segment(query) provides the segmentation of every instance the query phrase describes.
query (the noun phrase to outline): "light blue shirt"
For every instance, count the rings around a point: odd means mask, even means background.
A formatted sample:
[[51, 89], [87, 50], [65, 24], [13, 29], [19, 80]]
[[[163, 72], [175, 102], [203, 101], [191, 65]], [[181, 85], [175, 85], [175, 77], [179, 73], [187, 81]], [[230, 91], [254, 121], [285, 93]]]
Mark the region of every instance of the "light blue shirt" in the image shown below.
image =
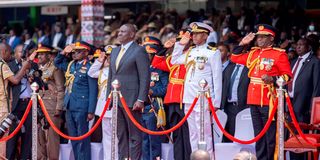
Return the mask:
[[[239, 70], [235, 78], [235, 81], [232, 83], [234, 83], [232, 87], [232, 91], [231, 98], [227, 100], [229, 101], [227, 102], [238, 102], [238, 87], [239, 83], [243, 68], [244, 68], [244, 65], [236, 64], [239, 65]], [[234, 73], [236, 69], [235, 67], [234, 69], [231, 76], [231, 78]]]

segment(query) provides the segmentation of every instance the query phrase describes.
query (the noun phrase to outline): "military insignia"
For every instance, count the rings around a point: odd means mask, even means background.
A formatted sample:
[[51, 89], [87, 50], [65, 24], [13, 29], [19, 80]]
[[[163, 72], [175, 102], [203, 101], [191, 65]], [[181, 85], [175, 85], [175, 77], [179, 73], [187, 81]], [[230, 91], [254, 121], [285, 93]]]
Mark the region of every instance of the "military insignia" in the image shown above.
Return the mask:
[[80, 71], [78, 72], [82, 73], [86, 73], [86, 70], [80, 69]]
[[111, 54], [113, 48], [110, 46], [108, 46], [106, 50], [106, 54]]
[[147, 42], [151, 39], [148, 37], [147, 37], [145, 38], [145, 42]]
[[206, 56], [197, 56], [199, 57], [195, 57], [196, 65], [197, 63], [197, 68], [200, 70], [204, 69], [205, 64], [207, 63], [208, 59]]
[[80, 73], [86, 73], [87, 69], [87, 67], [86, 66], [82, 66], [80, 70]]
[[259, 66], [261, 71], [262, 70], [264, 69], [264, 64], [262, 63], [261, 62]]
[[263, 58], [262, 60], [262, 64], [266, 65], [265, 66], [266, 71], [270, 71], [271, 70], [273, 65], [274, 65], [274, 59], [267, 58]]
[[154, 81], [159, 81], [159, 74], [156, 72], [151, 72], [151, 81], [156, 82]]
[[272, 67], [272, 66], [273, 65], [269, 64], [267, 65], [266, 66], [266, 71], [270, 71]]
[[260, 25], [262, 26], [258, 26], [260, 27], [257, 29], [262, 30], [264, 29], [264, 26]]
[[197, 30], [198, 27], [195, 23], [192, 27], [192, 30]]
[[208, 44], [207, 49], [214, 51], [216, 51], [217, 48], [209, 45]]
[[43, 45], [40, 44], [38, 44], [38, 48], [39, 48]]
[[75, 46], [80, 46], [80, 42], [76, 42]]
[[150, 82], [150, 87], [151, 87], [155, 86], [155, 82], [153, 81]]

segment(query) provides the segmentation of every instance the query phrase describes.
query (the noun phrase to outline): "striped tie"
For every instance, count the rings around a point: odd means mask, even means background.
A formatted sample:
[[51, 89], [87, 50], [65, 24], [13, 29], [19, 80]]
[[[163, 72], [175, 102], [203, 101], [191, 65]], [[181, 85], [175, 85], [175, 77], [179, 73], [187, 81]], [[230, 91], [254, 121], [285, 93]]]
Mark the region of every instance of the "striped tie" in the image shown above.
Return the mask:
[[117, 70], [121, 59], [123, 56], [125, 52], [124, 53], [125, 49], [126, 48], [122, 47], [117, 57], [116, 62], [116, 70]]

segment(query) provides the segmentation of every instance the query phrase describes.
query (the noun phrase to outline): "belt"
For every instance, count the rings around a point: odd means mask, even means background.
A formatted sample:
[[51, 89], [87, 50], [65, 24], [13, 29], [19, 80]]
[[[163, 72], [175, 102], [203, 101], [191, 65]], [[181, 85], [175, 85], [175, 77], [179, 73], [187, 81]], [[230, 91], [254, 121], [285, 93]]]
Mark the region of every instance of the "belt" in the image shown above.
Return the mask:
[[169, 81], [170, 83], [177, 84], [183, 84], [184, 83], [184, 79], [172, 78], [170, 78]]
[[238, 102], [228, 102], [228, 103], [233, 105], [234, 106], [238, 106]]
[[250, 83], [257, 84], [264, 84], [264, 83], [261, 78], [259, 78], [251, 77], [250, 79]]
[[28, 101], [31, 99], [29, 98], [19, 98], [19, 101], [24, 101], [22, 102]]

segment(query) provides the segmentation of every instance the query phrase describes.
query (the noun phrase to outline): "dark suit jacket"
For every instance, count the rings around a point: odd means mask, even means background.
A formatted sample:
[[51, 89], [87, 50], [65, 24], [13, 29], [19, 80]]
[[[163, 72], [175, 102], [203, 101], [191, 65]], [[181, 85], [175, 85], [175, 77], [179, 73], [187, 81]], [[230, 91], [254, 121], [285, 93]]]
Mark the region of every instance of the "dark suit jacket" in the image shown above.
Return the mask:
[[[316, 56], [312, 54], [305, 60], [298, 74], [295, 82], [294, 93], [293, 101], [292, 102], [297, 120], [301, 122], [306, 122], [306, 123], [310, 122], [310, 116], [312, 98], [320, 95], [319, 82], [320, 84], [320, 62]], [[291, 65], [292, 70], [294, 66], [297, 60], [298, 59], [294, 59], [291, 64]]]
[[[15, 85], [14, 85], [10, 83], [9, 84], [9, 88], [10, 86], [9, 91], [10, 91], [8, 95], [10, 96], [12, 97], [10, 97], [12, 101], [11, 106], [12, 104], [12, 111], [15, 111], [17, 107], [18, 102], [21, 90], [21, 84]], [[12, 72], [15, 74], [19, 71], [19, 67], [15, 60], [14, 59], [8, 63], [8, 65]]]
[[143, 47], [139, 46], [137, 43], [133, 42], [126, 51], [119, 63], [118, 70], [116, 70], [116, 65], [115, 65], [117, 57], [122, 46], [120, 46], [112, 50], [111, 55], [110, 67], [108, 84], [107, 89], [107, 96], [112, 89], [111, 83], [116, 79], [120, 81], [121, 85], [120, 90], [126, 101], [129, 107], [133, 107], [133, 105], [138, 99], [146, 102], [149, 89], [150, 81], [150, 73], [149, 69], [150, 65], [150, 61], [148, 55]]
[[[62, 34], [62, 35], [59, 41], [58, 40], [58, 45], [57, 46], [63, 50], [65, 48], [65, 44], [66, 38], [64, 34]], [[51, 38], [51, 47], [53, 45], [53, 41], [55, 36], [55, 33], [52, 37], [51, 35], [52, 40]]]
[[[244, 67], [241, 74], [238, 87], [238, 105], [244, 109], [247, 105], [247, 93], [248, 87], [250, 80], [248, 77], [248, 68], [246, 67]], [[230, 62], [226, 68], [223, 72], [223, 85], [221, 105], [223, 109], [225, 105], [226, 105], [227, 101], [228, 92], [230, 84], [230, 80], [232, 73], [235, 68], [236, 64], [230, 61]]]

